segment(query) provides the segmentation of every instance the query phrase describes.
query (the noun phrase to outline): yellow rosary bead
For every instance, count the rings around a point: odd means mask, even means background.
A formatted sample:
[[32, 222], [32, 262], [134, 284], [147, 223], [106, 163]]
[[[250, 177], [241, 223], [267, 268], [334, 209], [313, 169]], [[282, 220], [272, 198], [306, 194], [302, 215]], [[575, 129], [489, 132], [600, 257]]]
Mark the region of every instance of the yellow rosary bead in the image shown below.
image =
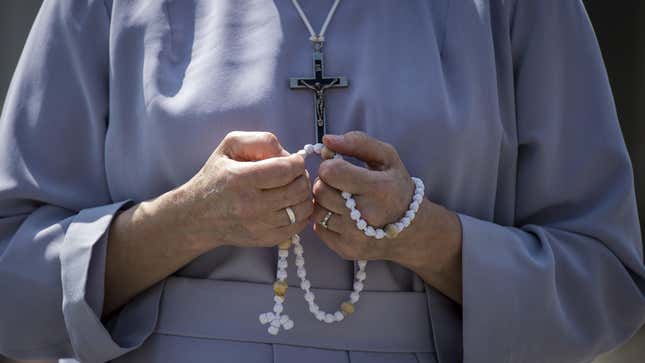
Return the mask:
[[276, 281], [273, 285], [273, 287], [275, 295], [282, 297], [284, 297], [286, 293], [288, 286], [286, 282], [282, 281]]
[[333, 158], [335, 154], [334, 152], [325, 146], [324, 146], [321, 151], [320, 155], [323, 160], [328, 160]]
[[341, 309], [341, 310], [345, 316], [349, 315], [353, 313], [355, 309], [354, 304], [353, 304], [350, 302], [343, 302], [340, 307]]
[[288, 250], [290, 247], [292, 242], [291, 239], [288, 239], [278, 244], [279, 249], [286, 250]]
[[398, 229], [392, 224], [388, 224], [385, 228], [384, 230], [385, 234], [389, 239], [393, 239], [397, 237], [399, 233]]

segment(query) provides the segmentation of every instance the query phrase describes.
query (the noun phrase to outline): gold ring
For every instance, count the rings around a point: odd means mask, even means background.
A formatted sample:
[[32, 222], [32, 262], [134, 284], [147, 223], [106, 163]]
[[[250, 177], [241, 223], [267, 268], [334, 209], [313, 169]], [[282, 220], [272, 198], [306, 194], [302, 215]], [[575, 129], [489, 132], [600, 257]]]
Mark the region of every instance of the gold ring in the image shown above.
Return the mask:
[[291, 207], [286, 207], [285, 210], [287, 214], [291, 224], [297, 223], [296, 222], [296, 217], [295, 213]]
[[326, 229], [328, 229], [328, 223], [330, 219], [333, 214], [332, 212], [328, 212], [323, 219], [319, 224], [325, 228]]

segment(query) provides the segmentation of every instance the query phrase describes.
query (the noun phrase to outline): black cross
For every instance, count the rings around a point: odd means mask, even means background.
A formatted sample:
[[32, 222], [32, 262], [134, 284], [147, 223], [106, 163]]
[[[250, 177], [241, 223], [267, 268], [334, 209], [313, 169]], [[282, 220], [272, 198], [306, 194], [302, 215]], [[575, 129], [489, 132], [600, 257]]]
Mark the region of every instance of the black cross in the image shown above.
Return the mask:
[[314, 49], [313, 58], [314, 78], [298, 78], [294, 77], [290, 78], [290, 89], [308, 89], [314, 91], [314, 118], [316, 129], [316, 138], [318, 143], [322, 143], [322, 138], [326, 131], [325, 102], [324, 93], [328, 88], [348, 87], [348, 80], [343, 76], [325, 78], [324, 73], [323, 58], [323, 54], [319, 46]]

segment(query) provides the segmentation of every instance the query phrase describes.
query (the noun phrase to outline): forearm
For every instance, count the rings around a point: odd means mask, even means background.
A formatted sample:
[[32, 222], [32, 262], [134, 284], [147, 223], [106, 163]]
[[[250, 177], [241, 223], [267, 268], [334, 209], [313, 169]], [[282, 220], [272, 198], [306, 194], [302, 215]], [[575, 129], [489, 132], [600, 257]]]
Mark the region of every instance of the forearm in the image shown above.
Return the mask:
[[182, 195], [182, 189], [175, 189], [156, 198], [135, 205], [117, 215], [109, 229], [105, 277], [105, 295], [103, 309], [103, 317], [107, 316], [122, 306], [135, 296], [173, 273], [200, 255], [215, 247], [213, 242], [205, 243], [181, 232], [180, 224], [183, 218], [180, 206]]
[[410, 228], [400, 235], [401, 240], [406, 242], [399, 245], [393, 253], [394, 261], [412, 270], [426, 282], [456, 302], [461, 303], [462, 297], [461, 226], [458, 216], [453, 212], [439, 205], [425, 199]]

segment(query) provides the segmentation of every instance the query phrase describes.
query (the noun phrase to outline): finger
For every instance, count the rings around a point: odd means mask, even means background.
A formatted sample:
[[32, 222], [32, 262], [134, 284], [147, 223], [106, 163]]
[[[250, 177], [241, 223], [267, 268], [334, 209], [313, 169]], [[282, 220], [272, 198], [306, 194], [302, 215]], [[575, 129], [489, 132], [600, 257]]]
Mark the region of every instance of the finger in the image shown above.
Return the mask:
[[265, 203], [274, 211], [280, 210], [300, 203], [304, 201], [308, 201], [311, 202], [311, 191], [308, 177], [306, 175], [302, 174], [290, 183], [284, 186], [276, 188], [262, 190], [261, 192], [263, 203]]
[[276, 245], [286, 240], [291, 238], [295, 234], [299, 233], [306, 228], [309, 222], [308, 220], [303, 220], [294, 224], [290, 224], [285, 226], [276, 228], [267, 232], [266, 231], [267, 240], [272, 245]]
[[256, 132], [234, 131], [227, 134], [218, 148], [218, 151], [232, 159], [238, 161], [256, 161], [274, 157], [285, 156], [290, 155], [282, 146], [274, 134], [267, 132]]
[[338, 190], [345, 191], [354, 194], [362, 194], [371, 187], [378, 184], [382, 177], [383, 172], [371, 170], [354, 165], [344, 160], [335, 159], [323, 161], [320, 165], [318, 175], [326, 184]]
[[322, 224], [328, 213], [332, 213], [328, 219], [326, 225], [327, 225], [326, 229], [333, 231], [337, 233], [342, 234], [348, 229], [348, 225], [344, 222], [345, 217], [341, 215], [333, 213], [322, 207], [318, 205], [316, 205], [310, 219], [315, 223], [325, 228]]
[[396, 151], [391, 145], [371, 137], [360, 131], [352, 131], [342, 135], [325, 135], [323, 139], [324, 144], [332, 150], [341, 154], [351, 156], [362, 160], [372, 166], [386, 166], [392, 165], [398, 158]]
[[328, 185], [323, 181], [318, 178], [313, 186], [313, 193], [316, 203], [317, 204], [328, 210], [338, 214], [347, 214], [348, 210], [345, 206], [345, 200], [342, 198], [340, 190], [333, 188]]
[[[314, 210], [314, 203], [308, 199], [304, 201], [290, 207], [295, 215], [296, 223], [305, 220], [309, 220]], [[277, 227], [283, 227], [292, 223], [289, 217], [288, 213], [284, 207], [282, 209], [270, 212], [270, 214], [266, 218], [269, 225]]]
[[305, 173], [305, 165], [303, 157], [293, 153], [293, 155], [272, 158], [254, 162], [247, 162], [243, 163], [243, 168], [247, 168], [251, 184], [260, 189], [269, 189], [281, 187], [287, 185], [292, 182], [297, 178]]

